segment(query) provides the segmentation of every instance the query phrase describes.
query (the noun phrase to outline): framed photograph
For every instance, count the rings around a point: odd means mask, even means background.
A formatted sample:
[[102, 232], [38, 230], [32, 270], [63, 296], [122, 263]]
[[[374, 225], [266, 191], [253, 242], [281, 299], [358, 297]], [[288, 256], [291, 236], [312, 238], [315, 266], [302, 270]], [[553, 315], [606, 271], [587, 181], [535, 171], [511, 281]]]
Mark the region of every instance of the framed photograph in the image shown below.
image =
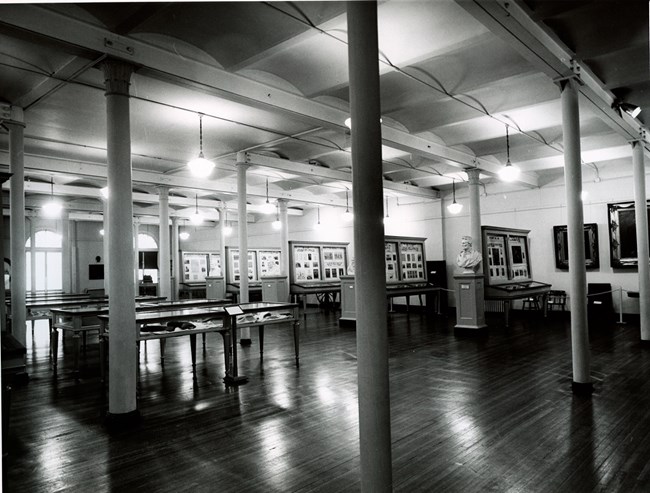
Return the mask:
[[[584, 238], [585, 260], [585, 265], [587, 269], [594, 269], [599, 268], [599, 255], [598, 232], [598, 228], [596, 223], [584, 224]], [[566, 225], [553, 226], [553, 232], [556, 268], [566, 270], [569, 268], [568, 259], [568, 231]]]
[[[609, 237], [610, 239], [610, 255], [611, 267], [616, 268], [634, 268], [638, 267], [638, 261], [636, 229], [636, 216], [635, 212], [634, 201], [608, 204]], [[650, 210], [650, 200], [646, 205]], [[648, 221], [650, 224], [650, 211], [649, 209]]]

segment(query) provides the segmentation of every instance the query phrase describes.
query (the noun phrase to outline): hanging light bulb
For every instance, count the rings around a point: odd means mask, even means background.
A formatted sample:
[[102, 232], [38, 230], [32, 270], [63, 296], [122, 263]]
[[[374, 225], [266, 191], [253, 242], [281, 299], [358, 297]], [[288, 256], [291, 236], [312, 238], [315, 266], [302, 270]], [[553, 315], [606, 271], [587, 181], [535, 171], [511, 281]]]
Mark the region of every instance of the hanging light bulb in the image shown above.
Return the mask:
[[224, 236], [228, 237], [232, 234], [233, 230], [232, 226], [230, 224], [227, 219], [228, 211], [227, 207], [224, 212], [225, 212], [224, 224], [223, 231]]
[[194, 226], [199, 225], [203, 223], [203, 217], [200, 213], [198, 209], [198, 193], [196, 196], [195, 208], [195, 212], [190, 216], [190, 221]]
[[109, 193], [108, 186], [107, 186], [100, 189], [100, 193], [104, 199], [108, 199], [109, 195]]
[[452, 203], [447, 206], [448, 211], [453, 214], [457, 214], [462, 210], [463, 206], [463, 205], [456, 202], [455, 193], [455, 179], [452, 178], [452, 183], [453, 199]]
[[49, 201], [43, 204], [42, 209], [43, 216], [49, 218], [56, 218], [60, 217], [63, 206], [60, 201], [56, 200], [53, 193], [53, 178], [51, 178], [51, 196]]
[[[181, 240], [185, 240], [189, 239], [190, 235], [188, 231], [186, 230], [181, 230], [183, 231], [179, 231], [179, 237]], [[183, 219], [183, 224], [185, 224], [185, 219]]]
[[513, 166], [510, 160], [509, 151], [509, 140], [508, 125], [506, 125], [506, 133], [507, 155], [507, 160], [505, 165], [499, 172], [499, 176], [503, 181], [510, 182], [515, 181], [519, 176], [520, 172], [519, 168]]
[[276, 219], [272, 224], [272, 228], [277, 231], [278, 229], [279, 231], [282, 227], [282, 222], [280, 221], [279, 212], [279, 206], [277, 206], [276, 209]]
[[266, 201], [262, 206], [261, 210], [263, 214], [271, 214], [275, 211], [275, 207], [269, 202], [268, 185], [268, 177], [266, 180]]
[[386, 197], [386, 202], [385, 200], [386, 206], [386, 210], [385, 208], [386, 213], [384, 219], [383, 217], [383, 221], [384, 225], [389, 224], [391, 221], [391, 219], [389, 215], [389, 206], [388, 197]]
[[200, 134], [200, 151], [198, 157], [188, 162], [188, 166], [192, 174], [197, 177], [204, 178], [210, 175], [214, 167], [214, 163], [206, 159], [203, 154], [202, 143], [202, 122], [203, 114], [199, 112]]
[[352, 212], [350, 212], [349, 207], [348, 195], [348, 191], [346, 188], [346, 209], [344, 213], [342, 214], [342, 218], [344, 222], [352, 222], [354, 217]]
[[99, 230], [99, 234], [102, 236], [106, 235], [105, 234], [105, 230], [103, 228]]

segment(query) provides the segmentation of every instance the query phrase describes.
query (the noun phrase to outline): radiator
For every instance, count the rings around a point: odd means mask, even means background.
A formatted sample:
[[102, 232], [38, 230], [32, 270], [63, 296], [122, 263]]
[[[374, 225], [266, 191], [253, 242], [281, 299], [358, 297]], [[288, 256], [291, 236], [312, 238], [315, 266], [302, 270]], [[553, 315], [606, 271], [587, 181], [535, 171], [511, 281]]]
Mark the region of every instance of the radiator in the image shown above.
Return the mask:
[[504, 306], [504, 301], [494, 300], [485, 300], [484, 303], [484, 311], [487, 312], [492, 312], [503, 313], [505, 309]]

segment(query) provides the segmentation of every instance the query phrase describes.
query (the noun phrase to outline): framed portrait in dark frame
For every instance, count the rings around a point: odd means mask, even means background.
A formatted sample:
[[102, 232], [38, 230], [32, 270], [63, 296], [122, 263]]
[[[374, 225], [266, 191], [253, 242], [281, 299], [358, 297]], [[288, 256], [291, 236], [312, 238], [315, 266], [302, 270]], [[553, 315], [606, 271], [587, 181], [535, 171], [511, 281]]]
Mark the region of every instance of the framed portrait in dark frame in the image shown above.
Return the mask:
[[[637, 241], [636, 232], [636, 217], [634, 201], [623, 202], [608, 204], [609, 237], [610, 239], [610, 255], [611, 267], [616, 268], [634, 268], [638, 267]], [[649, 209], [648, 214], [649, 232], [650, 230], [650, 211]], [[650, 202], [648, 200], [645, 206], [650, 209]]]
[[[594, 269], [599, 268], [599, 255], [598, 232], [598, 227], [596, 223], [584, 224], [584, 238], [585, 260], [585, 267], [588, 269]], [[553, 226], [553, 233], [555, 254], [556, 268], [565, 270], [569, 268], [568, 257], [569, 259], [568, 248], [568, 231], [566, 225]]]

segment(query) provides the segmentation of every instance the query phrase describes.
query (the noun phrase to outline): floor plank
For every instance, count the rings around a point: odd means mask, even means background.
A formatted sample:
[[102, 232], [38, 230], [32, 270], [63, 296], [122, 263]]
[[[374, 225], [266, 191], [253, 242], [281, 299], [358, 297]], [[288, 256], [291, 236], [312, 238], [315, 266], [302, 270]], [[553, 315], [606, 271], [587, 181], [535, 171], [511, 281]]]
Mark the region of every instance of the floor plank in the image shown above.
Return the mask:
[[[222, 342], [219, 335], [210, 333], [205, 351], [199, 351], [196, 375], [192, 375], [189, 342], [181, 338], [168, 340], [163, 366], [157, 344], [149, 344], [141, 357], [139, 407], [144, 419], [138, 430], [109, 435], [102, 424], [108, 400], [99, 378], [97, 338], [91, 338], [81, 362], [80, 380], [73, 379], [71, 340], [60, 346], [58, 375], [53, 375], [49, 365], [47, 327], [39, 323], [28, 345], [29, 385], [13, 390], [11, 424], [3, 460], [3, 484], [6, 491], [133, 491], [313, 492], [358, 491], [360, 487], [356, 385], [356, 346], [354, 329], [338, 327], [338, 313], [309, 310], [301, 329], [301, 367], [294, 367], [291, 329], [281, 326], [266, 331], [264, 361], [260, 361], [256, 342], [240, 352], [240, 371], [249, 377], [249, 383], [233, 390], [223, 386]], [[640, 346], [638, 322], [590, 330], [595, 391], [591, 398], [571, 394], [570, 324], [559, 312], [546, 319], [515, 311], [511, 327], [505, 328], [498, 317], [489, 316], [489, 336], [478, 338], [454, 336], [452, 317], [389, 313], [390, 371], [394, 490], [459, 492], [650, 491], [650, 351]]]

